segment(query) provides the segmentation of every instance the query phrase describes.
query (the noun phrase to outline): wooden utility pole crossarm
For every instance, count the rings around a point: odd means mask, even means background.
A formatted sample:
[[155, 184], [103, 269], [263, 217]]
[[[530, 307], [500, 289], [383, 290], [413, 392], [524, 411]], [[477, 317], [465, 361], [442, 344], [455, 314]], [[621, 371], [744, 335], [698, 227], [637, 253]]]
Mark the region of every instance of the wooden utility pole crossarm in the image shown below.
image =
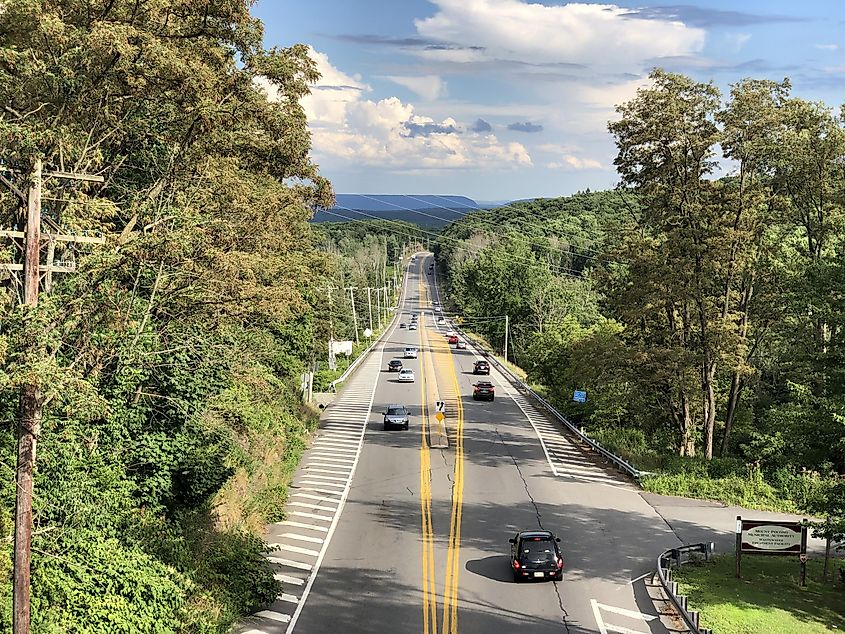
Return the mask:
[[[19, 402], [14, 543], [13, 605], [12, 625], [14, 634], [30, 634], [31, 552], [33, 517], [32, 504], [37, 442], [40, 434], [43, 408], [42, 386], [37, 378], [21, 386]], [[52, 273], [75, 271], [75, 264], [62, 262], [54, 265], [49, 258], [46, 266], [41, 265], [40, 254], [42, 243], [42, 182], [44, 177], [51, 176], [66, 179], [102, 182], [102, 177], [62, 172], [44, 173], [41, 158], [35, 160], [33, 170], [28, 176], [29, 185], [26, 196], [8, 177], [0, 175], [0, 181], [26, 204], [26, 231], [0, 230], [0, 238], [23, 241], [23, 263], [8, 263], [0, 265], [0, 270], [23, 272], [22, 302], [25, 311], [33, 311], [38, 305], [42, 272], [48, 274], [44, 284], [49, 287]], [[46, 233], [50, 247], [48, 255], [52, 255], [55, 241], [73, 242], [104, 243], [104, 238], [84, 235], [58, 234]], [[39, 352], [38, 333], [26, 332], [31, 352], [36, 356]], [[25, 328], [32, 328], [25, 319]]]

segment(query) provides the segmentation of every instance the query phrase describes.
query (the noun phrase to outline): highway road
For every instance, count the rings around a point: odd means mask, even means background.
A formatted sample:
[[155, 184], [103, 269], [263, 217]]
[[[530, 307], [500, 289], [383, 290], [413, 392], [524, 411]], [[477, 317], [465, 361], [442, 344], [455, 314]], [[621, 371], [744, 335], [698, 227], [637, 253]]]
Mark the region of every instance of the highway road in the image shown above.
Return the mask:
[[[286, 589], [277, 602], [253, 617], [240, 631], [253, 634], [327, 632], [541, 632], [650, 634], [665, 631], [643, 583], [660, 551], [679, 543], [669, 527], [629, 481], [568, 440], [557, 425], [532, 406], [494, 369], [490, 377], [497, 389], [495, 402], [472, 401], [472, 366], [478, 352], [449, 347], [430, 300], [439, 297], [433, 276], [426, 275], [431, 254], [419, 254], [409, 271], [394, 326], [325, 412], [320, 431], [304, 459], [293, 486], [286, 520], [269, 528], [268, 538], [276, 550], [269, 554]], [[508, 539], [519, 529], [550, 529], [561, 538], [565, 562], [563, 582], [514, 583], [510, 574]], [[415, 383], [399, 383], [385, 365], [409, 346], [420, 348], [419, 359], [402, 361], [416, 373]], [[405, 404], [411, 412], [410, 430], [382, 430], [381, 413], [391, 403]], [[410, 313], [419, 313], [419, 330], [400, 329], [399, 322], [410, 323]], [[435, 402], [444, 401], [446, 416], [442, 424], [436, 419]]]

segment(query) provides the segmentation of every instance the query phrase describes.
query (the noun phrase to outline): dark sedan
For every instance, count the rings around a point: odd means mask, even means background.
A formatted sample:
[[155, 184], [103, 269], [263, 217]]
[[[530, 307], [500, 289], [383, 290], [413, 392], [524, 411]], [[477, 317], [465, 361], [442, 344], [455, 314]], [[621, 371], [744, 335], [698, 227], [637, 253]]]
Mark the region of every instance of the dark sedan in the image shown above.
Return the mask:
[[559, 546], [560, 539], [555, 537], [550, 531], [521, 531], [508, 541], [511, 543], [511, 565], [514, 582], [530, 579], [551, 579], [559, 582], [563, 577], [563, 559]]
[[403, 369], [403, 365], [401, 360], [397, 359], [393, 359], [388, 362], [387, 367], [388, 371], [393, 372], [397, 372]]

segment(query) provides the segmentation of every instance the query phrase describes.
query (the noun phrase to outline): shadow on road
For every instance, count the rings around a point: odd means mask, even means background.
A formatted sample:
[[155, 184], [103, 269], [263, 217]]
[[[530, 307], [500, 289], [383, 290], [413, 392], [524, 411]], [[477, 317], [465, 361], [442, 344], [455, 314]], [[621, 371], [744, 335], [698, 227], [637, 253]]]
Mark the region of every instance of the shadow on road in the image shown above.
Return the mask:
[[513, 578], [510, 566], [510, 558], [505, 555], [496, 555], [467, 561], [466, 566], [466, 570], [472, 573], [495, 581], [507, 583], [513, 583]]

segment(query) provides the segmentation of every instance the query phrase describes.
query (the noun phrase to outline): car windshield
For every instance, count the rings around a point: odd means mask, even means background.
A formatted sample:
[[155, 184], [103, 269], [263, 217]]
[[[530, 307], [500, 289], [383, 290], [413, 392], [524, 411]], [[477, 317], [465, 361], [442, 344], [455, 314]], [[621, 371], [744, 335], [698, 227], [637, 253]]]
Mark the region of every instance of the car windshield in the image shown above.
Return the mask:
[[550, 539], [544, 538], [533, 538], [522, 541], [521, 556], [528, 560], [536, 563], [540, 563], [554, 560], [556, 556], [553, 543]]
[[405, 411], [404, 407], [389, 407], [387, 411], [387, 416], [405, 416]]

